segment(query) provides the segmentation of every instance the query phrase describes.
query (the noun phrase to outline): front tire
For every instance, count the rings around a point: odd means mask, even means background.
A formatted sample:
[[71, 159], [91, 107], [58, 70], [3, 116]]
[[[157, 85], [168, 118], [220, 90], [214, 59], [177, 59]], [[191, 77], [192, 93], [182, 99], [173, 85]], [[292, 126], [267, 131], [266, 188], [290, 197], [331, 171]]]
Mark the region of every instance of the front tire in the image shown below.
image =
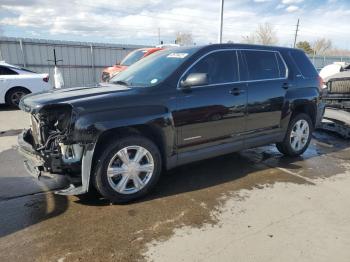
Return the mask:
[[158, 147], [150, 140], [141, 136], [129, 136], [115, 141], [109, 146], [104, 151], [98, 158], [94, 176], [94, 185], [100, 194], [114, 203], [123, 203], [131, 201], [146, 195], [156, 184], [160, 176], [162, 163], [161, 162], [161, 157]]
[[276, 144], [277, 149], [283, 154], [289, 156], [293, 157], [298, 156], [304, 153], [308, 147], [311, 140], [311, 135], [313, 131], [313, 125], [310, 117], [307, 114], [301, 113], [294, 116], [291, 120], [288, 127], [287, 132], [283, 141]]

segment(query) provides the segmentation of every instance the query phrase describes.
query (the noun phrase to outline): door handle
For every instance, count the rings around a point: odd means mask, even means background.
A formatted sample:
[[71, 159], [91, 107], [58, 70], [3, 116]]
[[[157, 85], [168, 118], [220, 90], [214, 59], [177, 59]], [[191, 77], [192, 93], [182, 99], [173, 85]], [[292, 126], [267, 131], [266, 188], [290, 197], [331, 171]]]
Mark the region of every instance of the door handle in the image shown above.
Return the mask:
[[230, 94], [235, 95], [233, 96], [237, 96], [243, 93], [245, 93], [245, 89], [239, 88], [240, 87], [236, 87], [230, 90]]
[[283, 89], [288, 89], [290, 87], [289, 83], [283, 83], [282, 86]]

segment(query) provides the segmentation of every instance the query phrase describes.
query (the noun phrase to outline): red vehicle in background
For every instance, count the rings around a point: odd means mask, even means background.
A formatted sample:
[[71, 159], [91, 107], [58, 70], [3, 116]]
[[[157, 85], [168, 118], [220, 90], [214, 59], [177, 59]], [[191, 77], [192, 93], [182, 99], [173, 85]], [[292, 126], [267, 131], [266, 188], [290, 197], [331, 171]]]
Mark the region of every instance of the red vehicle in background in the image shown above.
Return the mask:
[[126, 69], [131, 65], [143, 58], [151, 54], [160, 50], [165, 49], [162, 47], [156, 47], [152, 48], [144, 48], [135, 50], [129, 53], [120, 63], [110, 67], [105, 68], [102, 73], [102, 82], [108, 82], [113, 76]]

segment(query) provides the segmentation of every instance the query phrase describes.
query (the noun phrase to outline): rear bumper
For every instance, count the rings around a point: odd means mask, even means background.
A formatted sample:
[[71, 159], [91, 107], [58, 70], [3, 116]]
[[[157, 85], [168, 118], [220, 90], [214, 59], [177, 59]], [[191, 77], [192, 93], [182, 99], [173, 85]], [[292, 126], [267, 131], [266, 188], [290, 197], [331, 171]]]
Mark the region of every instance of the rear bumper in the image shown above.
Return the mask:
[[329, 106], [337, 108], [350, 108], [350, 93], [332, 93], [328, 91], [322, 96], [323, 101]]

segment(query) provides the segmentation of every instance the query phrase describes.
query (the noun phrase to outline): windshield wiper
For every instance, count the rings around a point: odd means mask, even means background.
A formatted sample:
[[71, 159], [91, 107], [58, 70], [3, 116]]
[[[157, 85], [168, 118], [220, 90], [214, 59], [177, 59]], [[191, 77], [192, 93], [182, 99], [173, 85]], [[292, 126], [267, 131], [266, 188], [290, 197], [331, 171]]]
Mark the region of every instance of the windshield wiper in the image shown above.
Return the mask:
[[129, 83], [125, 81], [119, 80], [114, 82], [113, 83], [113, 84], [117, 84], [127, 86], [129, 86]]

